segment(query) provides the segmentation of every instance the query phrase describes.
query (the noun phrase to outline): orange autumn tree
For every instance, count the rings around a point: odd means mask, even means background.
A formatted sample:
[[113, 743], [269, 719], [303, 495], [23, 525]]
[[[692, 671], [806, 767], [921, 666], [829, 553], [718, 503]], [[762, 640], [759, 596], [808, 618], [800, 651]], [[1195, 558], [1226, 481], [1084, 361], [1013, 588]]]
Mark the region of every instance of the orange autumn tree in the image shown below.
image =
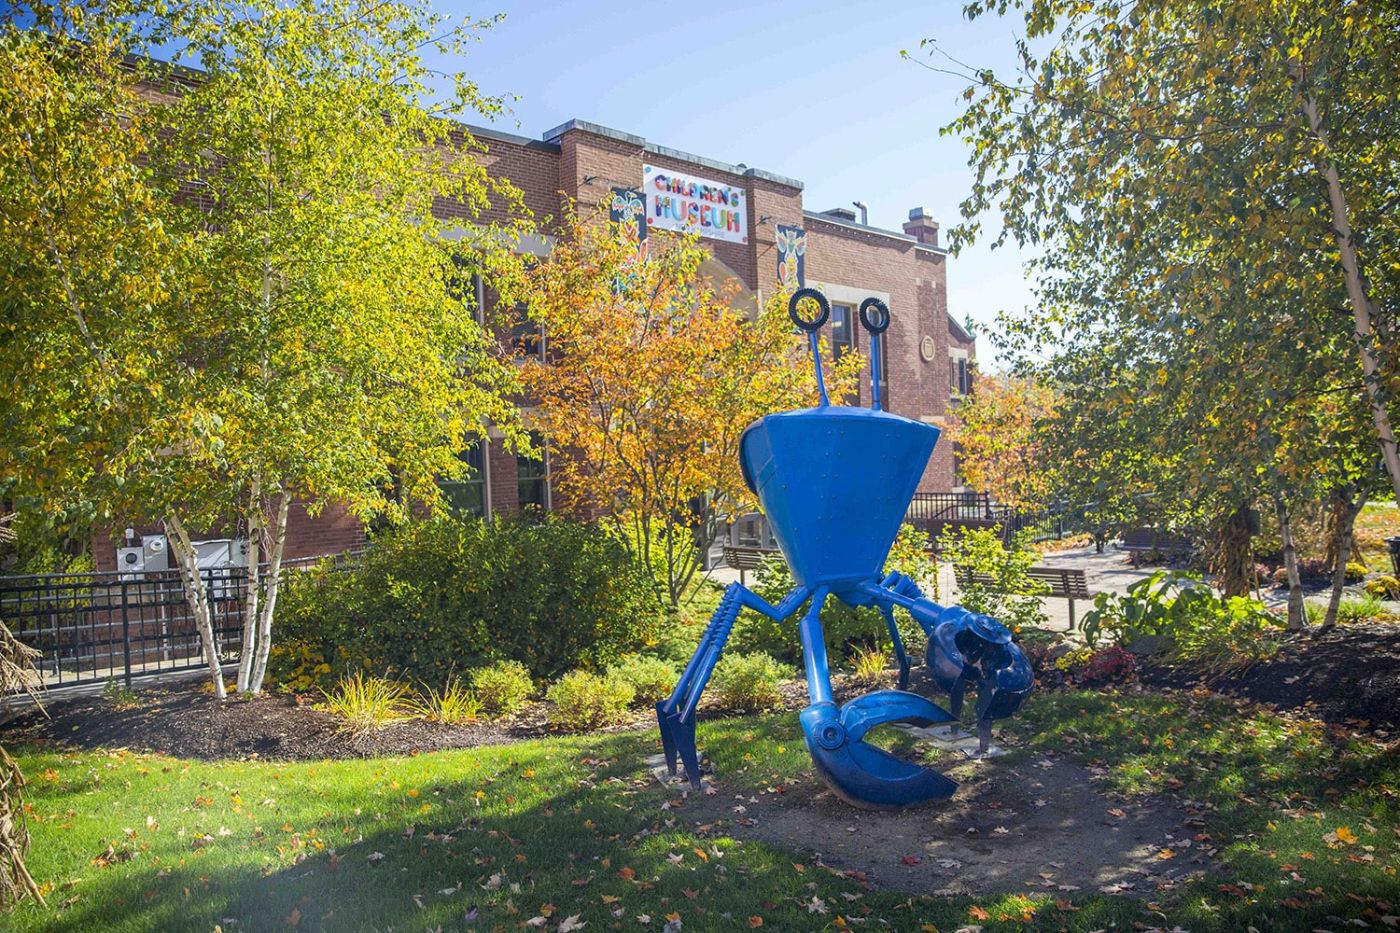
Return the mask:
[[[766, 413], [816, 404], [815, 377], [802, 340], [786, 316], [787, 293], [772, 294], [753, 318], [735, 306], [740, 292], [723, 288], [700, 271], [707, 254], [694, 237], [655, 236], [647, 259], [638, 258], [636, 243], [603, 214], [590, 220], [570, 211], [552, 255], [526, 274], [523, 291], [528, 317], [544, 329], [548, 351], [545, 359], [530, 358], [521, 370], [527, 389], [536, 402], [535, 425], [547, 439], [556, 489], [566, 504], [611, 526], [651, 578], [661, 604], [678, 607], [721, 527], [758, 506], [739, 475], [738, 446], [743, 429]], [[849, 354], [825, 374], [833, 398], [853, 388], [859, 360]]]
[[1055, 393], [1047, 386], [1030, 378], [989, 376], [978, 373], [975, 379], [972, 393], [959, 404], [952, 419], [952, 439], [958, 446], [962, 477], [969, 487], [992, 495], [998, 502], [1020, 509], [1044, 508], [1051, 487], [1052, 473], [1045, 462], [1037, 436], [1038, 423], [1054, 411]]

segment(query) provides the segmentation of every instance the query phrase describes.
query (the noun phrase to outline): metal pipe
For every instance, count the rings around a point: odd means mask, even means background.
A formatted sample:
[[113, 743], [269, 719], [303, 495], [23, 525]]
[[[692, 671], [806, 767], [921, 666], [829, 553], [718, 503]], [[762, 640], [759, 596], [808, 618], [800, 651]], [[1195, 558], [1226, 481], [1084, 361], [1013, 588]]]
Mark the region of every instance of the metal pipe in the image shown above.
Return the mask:
[[811, 606], [799, 624], [799, 632], [804, 655], [804, 663], [811, 704], [833, 702], [833, 692], [830, 680], [829, 669], [820, 614], [829, 592], [826, 587], [819, 587], [814, 595]]

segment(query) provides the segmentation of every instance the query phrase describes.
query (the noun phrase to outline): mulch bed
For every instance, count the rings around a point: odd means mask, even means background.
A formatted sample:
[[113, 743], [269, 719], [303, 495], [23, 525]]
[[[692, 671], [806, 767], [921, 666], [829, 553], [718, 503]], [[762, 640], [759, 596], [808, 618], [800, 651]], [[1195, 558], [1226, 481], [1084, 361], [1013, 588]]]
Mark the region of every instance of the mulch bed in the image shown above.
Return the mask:
[[[83, 749], [125, 747], [205, 760], [247, 759], [308, 760], [380, 757], [506, 743], [561, 734], [549, 721], [550, 704], [536, 700], [512, 716], [450, 727], [417, 720], [398, 723], [369, 735], [353, 735], [341, 730], [337, 719], [314, 708], [312, 698], [273, 693], [253, 700], [235, 697], [221, 704], [195, 682], [142, 690], [138, 705], [122, 708], [98, 696], [52, 703], [48, 719], [33, 712], [0, 727], [0, 742], [51, 742]], [[1400, 729], [1400, 624], [1378, 623], [1340, 627], [1322, 636], [1295, 635], [1280, 656], [1242, 671], [1212, 678], [1192, 669], [1147, 663], [1138, 677], [1145, 688], [1193, 689], [1199, 687], [1337, 723], [1362, 727], [1385, 733]], [[838, 701], [893, 684], [837, 675], [834, 682]], [[805, 683], [796, 680], [783, 686], [783, 708], [798, 711], [808, 703]], [[655, 714], [642, 708], [627, 722], [604, 732], [652, 726]], [[912, 690], [931, 696], [939, 695], [917, 666]], [[701, 715], [722, 715], [707, 699]]]
[[1338, 627], [1322, 635], [1302, 633], [1291, 636], [1281, 655], [1240, 672], [1211, 677], [1189, 668], [1150, 664], [1140, 670], [1140, 681], [1146, 688], [1190, 688], [1203, 686], [1222, 694], [1267, 704], [1283, 710], [1300, 712], [1331, 723], [1359, 725], [1384, 733], [1400, 729], [1400, 623], [1365, 623]]
[[[452, 726], [413, 720], [396, 723], [370, 734], [356, 735], [342, 731], [337, 718], [314, 708], [315, 698], [272, 693], [253, 699], [233, 696], [221, 704], [198, 680], [140, 690], [137, 704], [121, 707], [97, 695], [50, 703], [47, 718], [34, 711], [0, 727], [0, 743], [47, 742], [84, 749], [123, 747], [203, 760], [258, 759], [293, 761], [382, 757], [499, 744], [562, 734], [549, 720], [550, 704], [536, 700], [508, 717]], [[805, 682], [795, 681], [782, 685], [783, 708], [797, 710], [808, 704]], [[833, 679], [839, 701], [882, 685], [839, 676]], [[623, 731], [655, 725], [655, 711], [639, 708], [628, 722], [599, 732]], [[706, 697], [699, 716], [724, 714]]]

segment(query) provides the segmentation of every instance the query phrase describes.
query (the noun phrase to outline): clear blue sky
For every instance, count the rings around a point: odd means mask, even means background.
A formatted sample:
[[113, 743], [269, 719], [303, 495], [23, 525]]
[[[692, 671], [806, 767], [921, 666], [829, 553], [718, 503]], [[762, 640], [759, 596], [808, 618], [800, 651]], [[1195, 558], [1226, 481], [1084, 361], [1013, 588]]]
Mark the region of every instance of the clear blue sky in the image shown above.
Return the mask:
[[[805, 182], [804, 202], [809, 211], [868, 202], [872, 225], [898, 230], [912, 207], [924, 206], [947, 230], [955, 223], [971, 177], [962, 143], [937, 131], [955, 116], [965, 82], [900, 59], [901, 48], [921, 57], [919, 39], [933, 38], [964, 62], [1010, 71], [1019, 19], [964, 21], [959, 0], [926, 3], [813, 0], [807, 3], [700, 0], [638, 4], [610, 0], [540, 3], [494, 0], [495, 7], [469, 7], [460, 0], [436, 0], [442, 10], [480, 15], [504, 11], [507, 19], [469, 52], [464, 68], [487, 93], [520, 95], [511, 115], [494, 126], [533, 137], [574, 117], [641, 135], [655, 143], [794, 177]], [[982, 242], [949, 261], [949, 310], [959, 322], [970, 315], [985, 331], [1000, 308], [1018, 310], [1031, 300], [1015, 246], [992, 251]], [[984, 336], [978, 343], [983, 362], [990, 362], [992, 348]]]

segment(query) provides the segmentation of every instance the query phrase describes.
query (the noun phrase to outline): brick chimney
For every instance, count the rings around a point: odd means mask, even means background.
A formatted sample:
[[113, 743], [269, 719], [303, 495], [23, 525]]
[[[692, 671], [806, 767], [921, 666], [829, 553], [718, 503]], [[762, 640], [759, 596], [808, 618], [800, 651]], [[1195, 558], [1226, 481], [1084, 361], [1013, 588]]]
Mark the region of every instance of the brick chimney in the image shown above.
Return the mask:
[[903, 226], [904, 233], [915, 238], [919, 243], [937, 247], [938, 243], [939, 224], [930, 217], [922, 207], [917, 207], [909, 211], [909, 220]]

